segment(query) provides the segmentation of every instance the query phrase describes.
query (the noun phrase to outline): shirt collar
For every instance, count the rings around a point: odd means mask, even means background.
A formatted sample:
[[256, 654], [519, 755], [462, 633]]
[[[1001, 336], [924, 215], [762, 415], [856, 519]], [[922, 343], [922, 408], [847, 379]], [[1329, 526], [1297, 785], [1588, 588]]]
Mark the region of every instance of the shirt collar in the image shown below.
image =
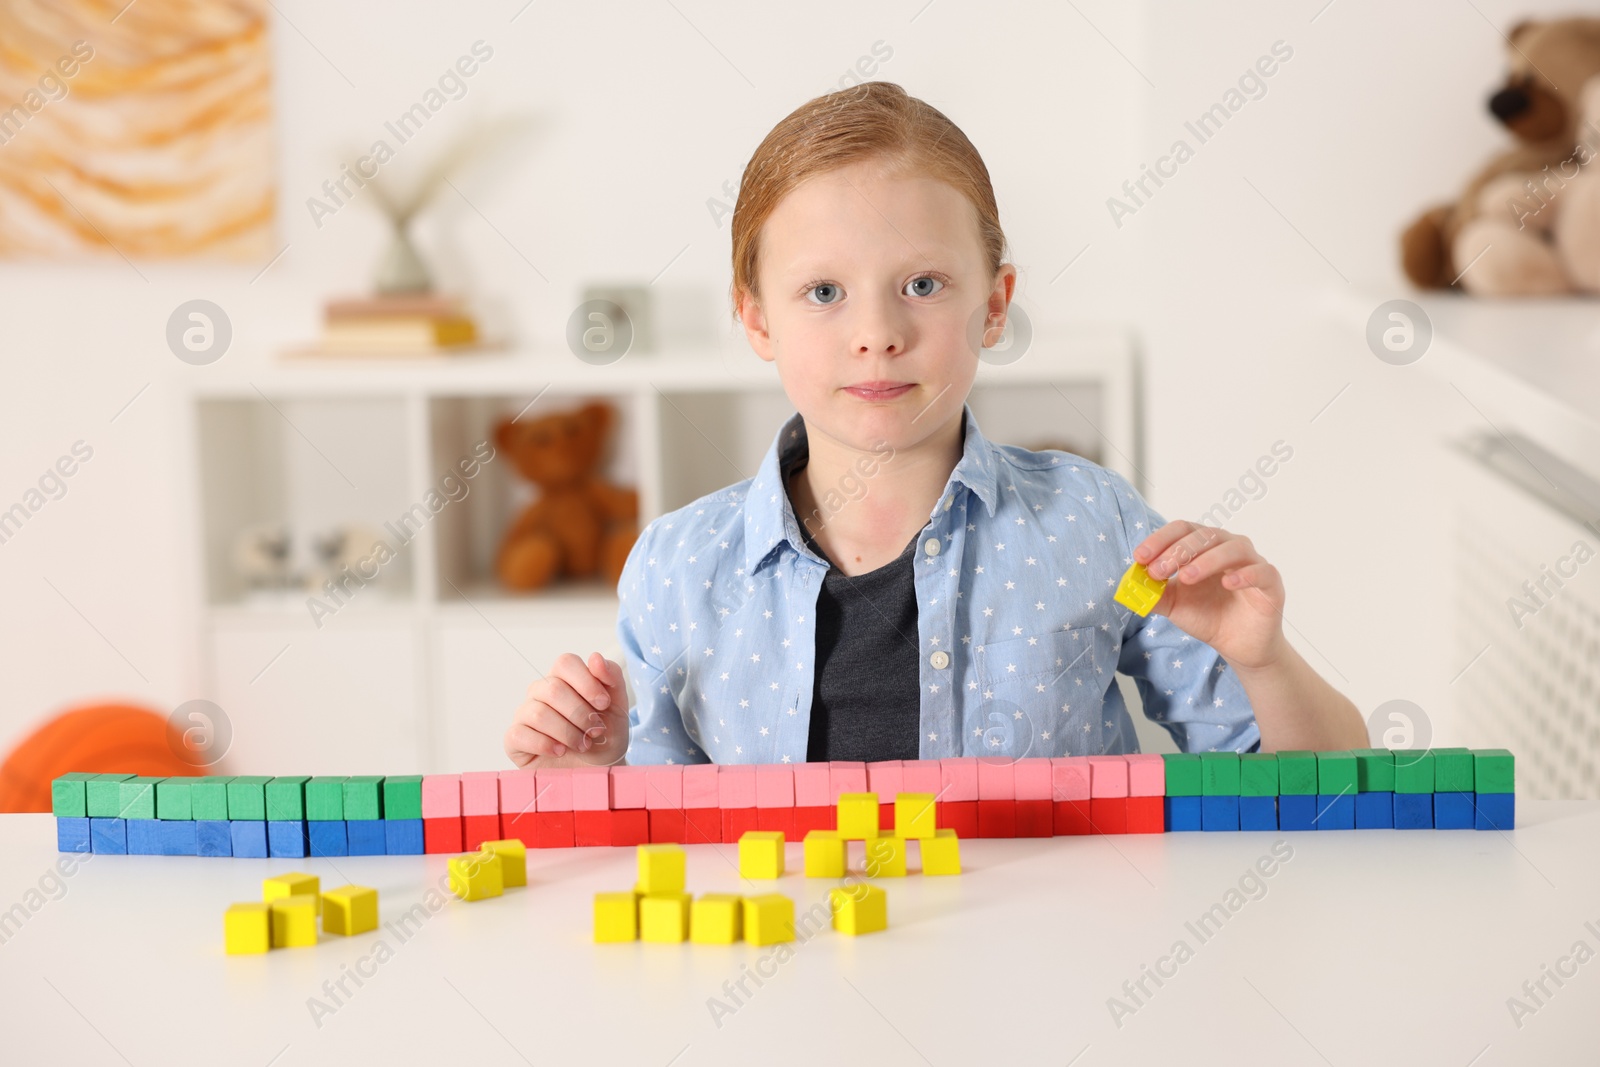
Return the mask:
[[[809, 456], [809, 444], [802, 416], [796, 412], [779, 429], [760, 466], [747, 495], [744, 522], [745, 567], [752, 575], [785, 540], [796, 552], [822, 563], [806, 546], [785, 488], [784, 475]], [[964, 450], [929, 518], [953, 506], [962, 487], [975, 493], [983, 502], [991, 519], [998, 508], [997, 466], [993, 446], [980, 432], [969, 404], [963, 404]]]

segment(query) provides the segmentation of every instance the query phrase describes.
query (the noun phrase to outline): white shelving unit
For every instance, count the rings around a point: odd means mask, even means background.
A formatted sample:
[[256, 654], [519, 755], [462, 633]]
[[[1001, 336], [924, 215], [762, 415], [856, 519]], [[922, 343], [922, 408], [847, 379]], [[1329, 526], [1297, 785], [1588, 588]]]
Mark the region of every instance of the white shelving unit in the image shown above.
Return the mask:
[[[235, 734], [228, 764], [234, 773], [412, 773], [500, 766], [502, 735], [527, 686], [563, 651], [598, 651], [619, 661], [616, 591], [597, 583], [561, 585], [532, 595], [511, 595], [497, 585], [492, 567], [502, 532], [533, 491], [499, 454], [419, 529], [374, 580], [318, 625], [307, 603], [311, 590], [264, 600], [250, 594], [230, 563], [238, 533], [258, 523], [286, 522], [298, 538], [342, 523], [363, 523], [397, 544], [389, 528], [491, 434], [494, 422], [533, 406], [526, 418], [603, 398], [621, 415], [605, 474], [639, 491], [642, 523], [753, 474], [783, 419], [793, 413], [772, 366], [746, 351], [694, 350], [631, 356], [603, 368], [560, 355], [519, 352], [428, 361], [285, 363], [208, 375], [194, 387], [191, 404], [202, 689], [228, 713]], [[1036, 330], [1030, 353], [1010, 365], [982, 364], [969, 401], [986, 435], [1002, 443], [1063, 447], [1114, 468], [1137, 483], [1141, 460], [1135, 355], [1129, 333], [1116, 328]]]

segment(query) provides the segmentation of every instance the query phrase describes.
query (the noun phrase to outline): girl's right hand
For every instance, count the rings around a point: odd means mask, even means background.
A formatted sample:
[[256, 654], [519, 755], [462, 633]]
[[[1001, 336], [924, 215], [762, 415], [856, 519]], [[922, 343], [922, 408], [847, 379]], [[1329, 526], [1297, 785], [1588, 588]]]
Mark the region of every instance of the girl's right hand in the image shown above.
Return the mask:
[[[527, 699], [519, 706], [504, 741], [506, 754], [520, 768], [538, 758], [543, 762], [576, 762], [609, 766], [622, 761], [628, 746], [628, 706], [622, 666], [593, 652], [587, 662], [568, 652], [557, 659], [549, 674], [528, 686]], [[572, 760], [561, 759], [571, 754]]]

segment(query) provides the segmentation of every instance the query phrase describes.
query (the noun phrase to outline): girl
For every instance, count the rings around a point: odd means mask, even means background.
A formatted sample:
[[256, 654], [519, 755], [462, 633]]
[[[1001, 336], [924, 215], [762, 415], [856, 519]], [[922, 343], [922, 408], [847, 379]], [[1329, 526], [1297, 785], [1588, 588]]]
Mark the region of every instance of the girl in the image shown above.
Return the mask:
[[[745, 168], [732, 224], [733, 307], [756, 354], [774, 364], [797, 414], [781, 427], [755, 476], [653, 520], [641, 533], [620, 579], [619, 633], [638, 704], [629, 709], [622, 666], [599, 656], [562, 655], [519, 708], [504, 744], [514, 764], [776, 762], [1123, 753], [1139, 747], [1114, 673], [1134, 677], [1146, 715], [1167, 729], [1183, 751], [1350, 748], [1368, 743], [1358, 710], [1313, 671], [1282, 634], [1282, 578], [1244, 536], [1180, 520], [1164, 522], [1121, 475], [1068, 453], [997, 445], [983, 437], [966, 402], [982, 346], [999, 342], [1015, 283], [986, 167], [969, 140], [943, 114], [889, 82], [873, 82], [810, 100], [770, 132]], [[1152, 615], [1143, 619], [1111, 599], [1118, 578], [1135, 559], [1169, 582]]]

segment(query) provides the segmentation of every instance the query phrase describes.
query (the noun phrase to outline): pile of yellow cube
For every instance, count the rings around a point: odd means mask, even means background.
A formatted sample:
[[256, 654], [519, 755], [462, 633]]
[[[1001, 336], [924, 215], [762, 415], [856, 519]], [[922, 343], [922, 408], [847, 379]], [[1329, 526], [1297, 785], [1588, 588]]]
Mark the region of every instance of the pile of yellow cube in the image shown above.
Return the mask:
[[[879, 825], [879, 800], [876, 793], [841, 793], [837, 806], [836, 831], [812, 830], [804, 838], [806, 877], [843, 877], [847, 866], [847, 842], [861, 839], [865, 844], [867, 877], [895, 877], [907, 875], [907, 841], [918, 840], [923, 875], [952, 875], [961, 873], [958, 836], [954, 830], [935, 828], [935, 795], [923, 793], [897, 793], [895, 800], [895, 827], [891, 833], [882, 834]], [[741, 841], [741, 868], [743, 864], [743, 847]]]
[[526, 852], [524, 843], [517, 839], [484, 842], [477, 853], [451, 858], [447, 863], [449, 884], [452, 893], [464, 901], [472, 901], [501, 896], [505, 888], [526, 886]]
[[348, 885], [322, 892], [319, 877], [299, 871], [264, 879], [262, 902], [235, 903], [226, 910], [224, 920], [225, 953], [230, 954], [264, 953], [270, 948], [311, 946], [317, 943], [317, 917], [321, 915], [323, 932], [349, 936], [373, 930], [378, 926], [378, 894], [374, 888]]

